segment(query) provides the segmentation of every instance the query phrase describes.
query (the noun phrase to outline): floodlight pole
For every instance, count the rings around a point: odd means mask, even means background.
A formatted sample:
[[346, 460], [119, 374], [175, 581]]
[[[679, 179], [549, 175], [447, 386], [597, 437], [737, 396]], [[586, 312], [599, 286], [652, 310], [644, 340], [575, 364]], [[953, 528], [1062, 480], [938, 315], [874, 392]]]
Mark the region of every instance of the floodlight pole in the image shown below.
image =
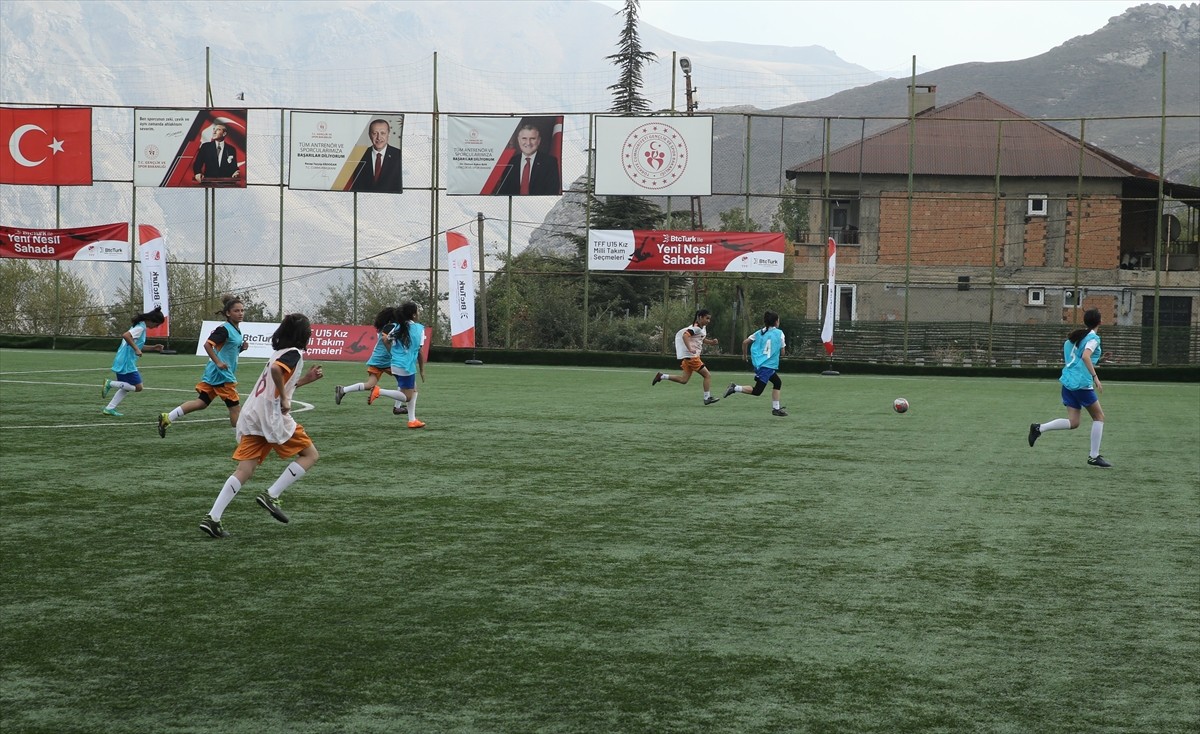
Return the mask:
[[[691, 75], [692, 66], [689, 57], [680, 57], [679, 64], [684, 73], [686, 101], [686, 116], [693, 116], [694, 112], [698, 107], [698, 102], [693, 95], [698, 90], [693, 87]], [[691, 210], [691, 229], [703, 228], [703, 222], [701, 200], [699, 196], [691, 196], [690, 200]]]

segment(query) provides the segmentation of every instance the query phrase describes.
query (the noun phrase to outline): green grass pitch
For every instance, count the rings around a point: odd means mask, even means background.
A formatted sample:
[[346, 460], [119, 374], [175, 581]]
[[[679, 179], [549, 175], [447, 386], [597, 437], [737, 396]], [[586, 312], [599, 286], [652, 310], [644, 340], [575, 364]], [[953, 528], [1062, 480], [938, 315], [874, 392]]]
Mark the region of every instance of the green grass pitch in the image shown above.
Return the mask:
[[[771, 417], [769, 398], [737, 395], [703, 408], [699, 383], [650, 385], [652, 371], [430, 364], [417, 407], [427, 429], [408, 431], [384, 399], [369, 408], [361, 392], [334, 406], [333, 386], [362, 380], [360, 364], [325, 363], [325, 379], [296, 392], [311, 408], [298, 414], [322, 458], [283, 498], [292, 523], [279, 525], [253, 501], [286, 466], [272, 455], [223, 517], [230, 539], [212, 541], [197, 528], [232, 468], [233, 433], [222, 406], [188, 416], [159, 439], [154, 418], [192, 396], [204, 359], [147, 353], [141, 363], [147, 389], [124, 400], [121, 419], [100, 414], [111, 353], [0, 350], [0, 727], [6, 734], [96, 732], [581, 732], [1196, 732], [1200, 718], [1200, 385], [1106, 382], [1105, 470], [1085, 466], [1090, 422], [1026, 446], [1028, 424], [1064, 416], [1055, 381], [782, 374], [788, 418]], [[261, 371], [261, 360], [241, 366], [243, 396]], [[750, 382], [749, 372], [713, 375], [717, 397], [731, 380]], [[904, 416], [890, 410], [899, 395], [913, 406]]]

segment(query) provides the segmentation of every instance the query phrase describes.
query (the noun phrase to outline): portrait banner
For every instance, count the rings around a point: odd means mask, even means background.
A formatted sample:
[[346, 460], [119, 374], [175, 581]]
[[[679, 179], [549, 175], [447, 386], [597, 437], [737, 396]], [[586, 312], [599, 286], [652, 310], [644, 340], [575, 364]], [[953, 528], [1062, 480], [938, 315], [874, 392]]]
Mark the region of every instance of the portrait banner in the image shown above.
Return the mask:
[[247, 109], [154, 110], [138, 109], [135, 113], [134, 156], [134, 185], [145, 187], [221, 187], [244, 188], [246, 184]]
[[128, 261], [130, 256], [129, 241], [129, 226], [126, 222], [85, 227], [62, 229], [36, 229], [17, 227], [0, 226], [0, 257], [51, 260], [69, 260]]
[[0, 184], [58, 186], [93, 185], [92, 151], [92, 108], [16, 108], [2, 107], [0, 111], [0, 153]]
[[590, 270], [623, 271], [736, 272], [741, 273], [783, 273], [786, 238], [780, 233], [756, 233], [688, 231], [591, 230], [588, 234], [588, 255]]
[[450, 115], [447, 119], [447, 138], [448, 142], [446, 192], [451, 195], [538, 196], [560, 196], [562, 191], [561, 174], [563, 116], [499, 117], [467, 117]]
[[706, 196], [711, 194], [712, 142], [712, 117], [622, 117], [602, 116], [596, 118], [595, 146], [596, 150], [595, 193], [599, 195], [643, 195]]
[[367, 113], [301, 112], [290, 113], [290, 156], [288, 187], [299, 190], [346, 191], [385, 193], [403, 193], [402, 142], [404, 115], [397, 113]]

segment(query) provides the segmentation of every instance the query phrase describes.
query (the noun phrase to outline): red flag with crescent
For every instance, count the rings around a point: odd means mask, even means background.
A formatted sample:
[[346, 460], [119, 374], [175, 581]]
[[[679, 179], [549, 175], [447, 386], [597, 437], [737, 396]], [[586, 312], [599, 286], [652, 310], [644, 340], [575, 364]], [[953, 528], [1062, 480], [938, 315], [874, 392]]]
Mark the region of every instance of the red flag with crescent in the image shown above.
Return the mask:
[[93, 185], [92, 159], [92, 108], [20, 108], [2, 107], [0, 111], [0, 184], [29, 185]]

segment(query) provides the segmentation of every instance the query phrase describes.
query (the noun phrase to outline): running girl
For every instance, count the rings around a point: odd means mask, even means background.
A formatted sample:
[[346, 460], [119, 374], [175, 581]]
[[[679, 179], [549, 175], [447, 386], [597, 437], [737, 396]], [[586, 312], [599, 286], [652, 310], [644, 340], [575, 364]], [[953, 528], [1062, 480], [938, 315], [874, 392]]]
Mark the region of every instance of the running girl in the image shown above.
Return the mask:
[[206, 409], [215, 398], [220, 397], [227, 406], [231, 425], [236, 427], [240, 411], [240, 397], [236, 389], [236, 374], [239, 356], [248, 346], [239, 328], [244, 319], [245, 309], [243, 301], [236, 296], [225, 295], [221, 313], [226, 317], [226, 323], [220, 325], [209, 335], [204, 348], [210, 359], [201, 380], [196, 386], [197, 398], [183, 403], [169, 412], [159, 414], [158, 429], [160, 437], [165, 438], [167, 428], [186, 414]]
[[143, 390], [142, 378], [137, 368], [137, 363], [144, 351], [163, 351], [163, 345], [154, 345], [144, 350], [147, 327], [156, 327], [164, 323], [165, 318], [160, 306], [150, 312], [139, 314], [132, 318], [131, 328], [122, 334], [122, 342], [118, 349], [111, 368], [116, 377], [115, 381], [106, 379], [102, 387], [102, 398], [106, 398], [113, 388], [117, 389], [109, 403], [103, 410], [103, 414], [116, 417], [124, 416], [116, 409], [129, 392], [139, 392]]
[[239, 462], [234, 473], [225, 482], [209, 514], [200, 524], [201, 530], [214, 538], [229, 537], [221, 522], [223, 512], [273, 449], [283, 460], [295, 457], [271, 487], [257, 496], [255, 500], [279, 522], [288, 523], [289, 519], [282, 509], [279, 497], [288, 487], [307, 473], [320, 457], [315, 445], [291, 414], [292, 395], [297, 387], [323, 378], [322, 366], [317, 365], [304, 372], [303, 350], [307, 347], [311, 334], [311, 324], [306, 316], [296, 313], [286, 315], [272, 337], [273, 353], [258, 380], [240, 415], [237, 426], [239, 444], [232, 457]]

